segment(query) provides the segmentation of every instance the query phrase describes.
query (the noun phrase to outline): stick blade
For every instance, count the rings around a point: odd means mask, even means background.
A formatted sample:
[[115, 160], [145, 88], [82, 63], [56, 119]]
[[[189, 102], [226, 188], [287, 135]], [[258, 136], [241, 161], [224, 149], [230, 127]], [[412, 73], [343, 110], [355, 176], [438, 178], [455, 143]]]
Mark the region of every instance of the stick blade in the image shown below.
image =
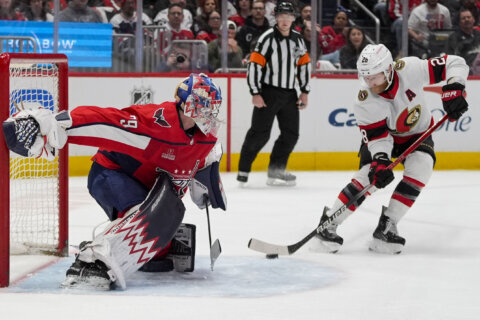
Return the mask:
[[289, 255], [291, 255], [287, 246], [276, 245], [274, 244], [269, 243], [253, 238], [249, 240], [248, 247], [248, 248], [253, 250], [267, 254]]
[[210, 251], [211, 269], [213, 271], [214, 264], [217, 259], [220, 255], [222, 251], [221, 249], [221, 245], [220, 244], [219, 239], [216, 239], [212, 246], [211, 245]]

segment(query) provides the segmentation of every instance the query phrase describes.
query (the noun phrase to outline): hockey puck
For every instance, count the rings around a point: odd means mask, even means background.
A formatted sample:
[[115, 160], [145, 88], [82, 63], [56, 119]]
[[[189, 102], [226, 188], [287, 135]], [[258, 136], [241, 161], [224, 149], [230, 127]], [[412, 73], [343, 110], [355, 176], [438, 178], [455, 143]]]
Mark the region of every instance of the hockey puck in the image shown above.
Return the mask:
[[279, 257], [279, 255], [277, 254], [267, 254], [266, 257], [268, 259], [275, 259]]

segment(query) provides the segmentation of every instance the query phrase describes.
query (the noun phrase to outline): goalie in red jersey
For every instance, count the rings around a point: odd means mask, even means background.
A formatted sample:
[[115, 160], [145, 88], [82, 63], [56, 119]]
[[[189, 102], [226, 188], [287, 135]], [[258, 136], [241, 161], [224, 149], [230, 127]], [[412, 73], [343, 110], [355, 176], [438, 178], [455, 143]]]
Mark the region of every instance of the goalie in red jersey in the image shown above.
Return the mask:
[[163, 262], [152, 266], [186, 272], [194, 270], [195, 234], [195, 225], [182, 224], [185, 208], [181, 200], [189, 186], [192, 199], [201, 209], [210, 204], [214, 208], [226, 209], [226, 200], [219, 174], [219, 163], [222, 152], [216, 136], [220, 123], [217, 117], [222, 100], [220, 90], [209, 77], [203, 74], [192, 74], [177, 85], [175, 92], [175, 102], [165, 102], [161, 104], [136, 105], [123, 109], [82, 106], [71, 111], [54, 114], [44, 109], [22, 111], [4, 122], [3, 128], [9, 149], [23, 156], [54, 158], [56, 151], [68, 143], [99, 147], [88, 177], [89, 192], [104, 210], [111, 221], [107, 228], [91, 241], [82, 242], [74, 263], [67, 271], [62, 287], [82, 287], [108, 290], [114, 284], [122, 288], [126, 288], [126, 278], [133, 273], [152, 260]]

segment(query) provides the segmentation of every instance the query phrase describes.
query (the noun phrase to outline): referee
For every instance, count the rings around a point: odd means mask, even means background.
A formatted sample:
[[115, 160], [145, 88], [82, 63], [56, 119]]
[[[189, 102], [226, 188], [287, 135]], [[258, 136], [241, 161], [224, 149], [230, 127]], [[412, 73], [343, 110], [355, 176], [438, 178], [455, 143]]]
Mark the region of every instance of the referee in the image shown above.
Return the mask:
[[[247, 80], [250, 91], [254, 108], [252, 118], [251, 126], [247, 133], [241, 150], [237, 180], [243, 183], [247, 182], [252, 163], [259, 152], [269, 139], [273, 123], [276, 116], [281, 134], [275, 142], [270, 158], [267, 185], [295, 185], [296, 176], [285, 170], [289, 156], [297, 142], [299, 135], [299, 109], [305, 109], [308, 103], [309, 82], [311, 69], [310, 60], [305, 43], [301, 35], [291, 28], [295, 17], [295, 10], [292, 4], [288, 2], [280, 2], [275, 9], [276, 25], [265, 32], [260, 36], [253, 52], [251, 53], [247, 72]], [[301, 92], [299, 97], [297, 94], [297, 86]]]

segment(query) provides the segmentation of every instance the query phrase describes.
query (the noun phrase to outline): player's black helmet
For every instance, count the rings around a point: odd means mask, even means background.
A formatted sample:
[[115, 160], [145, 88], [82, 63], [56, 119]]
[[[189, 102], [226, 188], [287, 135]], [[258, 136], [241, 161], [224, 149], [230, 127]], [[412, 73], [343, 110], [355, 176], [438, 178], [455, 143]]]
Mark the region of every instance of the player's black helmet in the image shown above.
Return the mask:
[[295, 15], [295, 10], [293, 4], [289, 2], [282, 2], [278, 3], [274, 10], [275, 15], [282, 14], [290, 14]]

